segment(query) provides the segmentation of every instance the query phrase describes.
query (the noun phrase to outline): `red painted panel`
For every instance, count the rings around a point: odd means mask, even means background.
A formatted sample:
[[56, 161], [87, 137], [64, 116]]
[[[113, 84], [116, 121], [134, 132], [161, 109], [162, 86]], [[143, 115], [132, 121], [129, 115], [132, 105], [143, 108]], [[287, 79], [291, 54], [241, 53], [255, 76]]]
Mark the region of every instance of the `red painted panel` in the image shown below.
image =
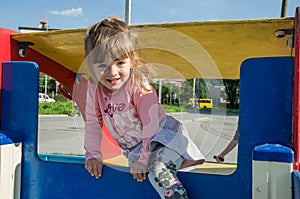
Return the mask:
[[294, 68], [293, 99], [293, 145], [295, 161], [294, 162], [294, 169], [295, 169], [299, 171], [300, 167], [300, 155], [299, 151], [300, 143], [300, 132], [299, 128], [300, 124], [300, 119], [299, 115], [300, 111], [299, 107], [300, 103], [300, 91], [299, 93], [300, 85], [300, 79], [299, 81], [300, 73], [299, 66], [300, 52], [299, 47], [300, 49], [300, 12], [300, 7], [297, 7], [295, 17], [295, 22], [294, 39], [295, 55]]
[[10, 35], [13, 34], [17, 33], [17, 32], [10, 30], [2, 28], [0, 28], [0, 47], [1, 45], [0, 52], [0, 63], [4, 62], [5, 61], [9, 61], [11, 60], [10, 51]]

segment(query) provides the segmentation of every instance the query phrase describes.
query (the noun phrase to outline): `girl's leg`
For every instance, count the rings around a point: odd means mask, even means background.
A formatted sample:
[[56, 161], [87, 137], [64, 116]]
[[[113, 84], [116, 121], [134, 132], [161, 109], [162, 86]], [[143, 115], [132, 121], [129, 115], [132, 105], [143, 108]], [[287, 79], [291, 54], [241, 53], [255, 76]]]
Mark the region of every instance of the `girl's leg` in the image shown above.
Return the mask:
[[187, 194], [185, 189], [182, 184], [177, 177], [177, 172], [181, 165], [183, 160], [179, 154], [172, 150], [166, 147], [162, 146], [158, 146], [155, 150], [151, 156], [149, 172], [148, 177], [152, 185], [156, 190], [159, 194], [162, 199], [188, 199]]

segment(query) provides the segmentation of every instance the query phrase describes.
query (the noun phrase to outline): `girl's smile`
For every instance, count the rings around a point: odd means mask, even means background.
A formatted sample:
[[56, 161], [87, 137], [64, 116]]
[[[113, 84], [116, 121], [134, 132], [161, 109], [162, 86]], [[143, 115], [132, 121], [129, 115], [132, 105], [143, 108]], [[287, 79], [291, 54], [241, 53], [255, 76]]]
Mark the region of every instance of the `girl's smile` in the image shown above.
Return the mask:
[[106, 80], [112, 84], [110, 85], [117, 85], [119, 80], [121, 79], [119, 78], [115, 79], [108, 79]]

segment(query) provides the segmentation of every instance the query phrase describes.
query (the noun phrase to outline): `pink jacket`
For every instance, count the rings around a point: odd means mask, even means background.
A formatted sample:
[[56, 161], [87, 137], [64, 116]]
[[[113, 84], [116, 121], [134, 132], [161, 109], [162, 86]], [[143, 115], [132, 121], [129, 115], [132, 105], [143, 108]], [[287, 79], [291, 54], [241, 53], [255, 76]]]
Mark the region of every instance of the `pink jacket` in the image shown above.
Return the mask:
[[130, 149], [136, 146], [142, 142], [139, 161], [147, 165], [150, 156], [149, 147], [150, 141], [158, 130], [159, 130], [161, 121], [166, 120], [166, 115], [163, 107], [158, 102], [158, 98], [155, 90], [151, 87], [153, 90], [142, 95], [138, 90], [133, 87], [132, 83], [129, 79], [126, 84], [120, 89], [112, 94], [107, 93], [100, 84], [97, 85], [90, 83], [87, 93], [85, 131], [85, 141], [84, 145], [86, 152], [86, 159], [97, 158], [98, 160], [102, 160], [102, 155], [100, 150], [101, 136], [101, 128], [104, 121], [111, 134], [122, 149]]

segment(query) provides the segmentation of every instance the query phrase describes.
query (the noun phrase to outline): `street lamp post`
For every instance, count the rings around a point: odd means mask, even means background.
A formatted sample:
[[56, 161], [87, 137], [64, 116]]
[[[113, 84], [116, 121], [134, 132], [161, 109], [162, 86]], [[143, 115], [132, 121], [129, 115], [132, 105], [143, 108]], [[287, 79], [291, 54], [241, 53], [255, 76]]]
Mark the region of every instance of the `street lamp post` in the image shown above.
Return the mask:
[[282, 17], [286, 17], [287, 4], [288, 0], [282, 0], [281, 16]]
[[131, 0], [124, 0], [126, 1], [125, 4], [125, 21], [127, 25], [130, 25], [131, 23]]

